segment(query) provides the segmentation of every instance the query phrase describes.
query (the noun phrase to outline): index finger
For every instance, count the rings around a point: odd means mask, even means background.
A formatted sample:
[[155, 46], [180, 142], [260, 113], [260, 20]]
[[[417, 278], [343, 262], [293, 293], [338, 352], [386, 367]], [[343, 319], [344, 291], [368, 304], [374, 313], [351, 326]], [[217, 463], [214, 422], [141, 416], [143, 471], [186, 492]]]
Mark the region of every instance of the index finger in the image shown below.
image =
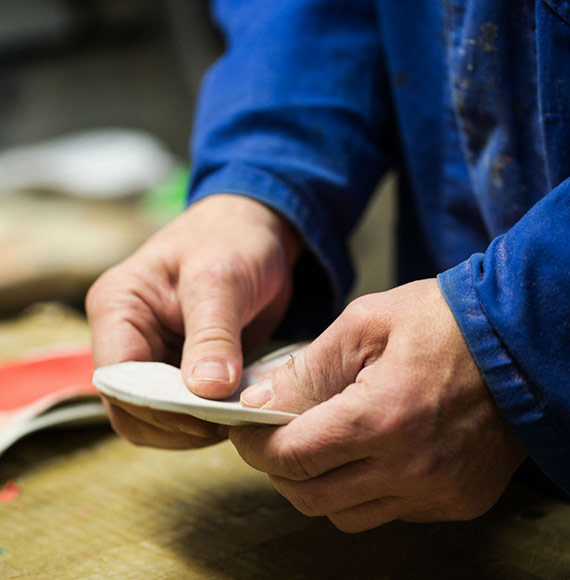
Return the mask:
[[[152, 269], [143, 275], [133, 275], [133, 266], [128, 266], [126, 262], [105, 272], [89, 290], [86, 300], [86, 311], [92, 334], [92, 347], [96, 367], [134, 360], [139, 361], [162, 361], [177, 364], [174, 344], [180, 339], [178, 334], [183, 328], [172, 328], [161, 322], [158, 316], [158, 305], [164, 310], [166, 320], [176, 320], [177, 305], [168, 290], [168, 285]], [[145, 280], [152, 280], [152, 285], [145, 284]]]
[[89, 323], [91, 328], [93, 357], [96, 367], [134, 360], [154, 360], [153, 347], [138, 326], [125, 317], [123, 312], [118, 310], [108, 310], [93, 307], [88, 310]]
[[361, 420], [362, 410], [350, 393], [351, 389], [347, 387], [343, 392], [307, 411], [287, 425], [278, 428], [262, 427], [239, 427], [230, 429], [230, 438], [242, 458], [252, 467], [267, 474], [297, 481], [305, 481], [319, 476], [333, 469], [369, 456], [366, 441], [367, 428], [363, 430]]

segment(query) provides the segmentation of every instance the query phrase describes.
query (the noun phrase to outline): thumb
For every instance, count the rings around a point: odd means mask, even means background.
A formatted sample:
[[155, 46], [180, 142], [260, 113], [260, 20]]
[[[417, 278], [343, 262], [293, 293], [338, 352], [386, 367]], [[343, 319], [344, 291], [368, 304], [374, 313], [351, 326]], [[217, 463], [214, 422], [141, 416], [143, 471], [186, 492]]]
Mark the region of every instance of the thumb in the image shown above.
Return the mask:
[[313, 342], [277, 370], [269, 377], [256, 384], [249, 387], [242, 392], [240, 399], [243, 406], [296, 413], [301, 413], [343, 391], [346, 386], [353, 383], [362, 365], [357, 348], [357, 341], [352, 341], [343, 321], [340, 317], [335, 323]]
[[191, 278], [187, 282], [181, 281], [179, 298], [184, 319], [185, 339], [182, 356], [181, 368], [186, 385], [196, 395], [212, 399], [224, 399], [232, 395], [238, 387], [241, 375], [243, 361], [241, 342], [244, 302], [236, 291], [236, 285], [230, 281], [224, 272], [213, 270], [206, 275]]

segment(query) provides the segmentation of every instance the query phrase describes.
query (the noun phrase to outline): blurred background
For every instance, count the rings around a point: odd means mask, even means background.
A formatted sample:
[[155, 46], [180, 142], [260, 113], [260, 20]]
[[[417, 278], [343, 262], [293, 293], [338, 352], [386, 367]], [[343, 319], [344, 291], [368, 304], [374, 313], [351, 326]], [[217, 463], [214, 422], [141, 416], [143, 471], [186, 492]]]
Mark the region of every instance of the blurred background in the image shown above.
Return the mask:
[[[131, 253], [144, 239], [183, 209], [184, 190], [189, 169], [188, 144], [199, 81], [206, 68], [221, 52], [224, 45], [210, 19], [207, 0], [1, 0], [0, 13], [0, 360], [41, 346], [89, 340], [82, 310], [85, 291], [99, 274]], [[393, 177], [384, 182], [352, 244], [359, 278], [353, 296], [392, 286]]]

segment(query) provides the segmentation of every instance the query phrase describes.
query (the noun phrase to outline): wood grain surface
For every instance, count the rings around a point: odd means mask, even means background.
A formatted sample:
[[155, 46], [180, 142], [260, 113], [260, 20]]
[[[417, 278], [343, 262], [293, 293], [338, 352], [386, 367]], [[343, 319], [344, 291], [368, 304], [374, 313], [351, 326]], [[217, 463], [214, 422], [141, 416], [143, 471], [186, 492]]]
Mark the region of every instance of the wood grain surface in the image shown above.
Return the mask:
[[351, 536], [338, 531], [324, 518], [310, 519], [299, 514], [273, 490], [266, 478], [245, 465], [229, 443], [193, 452], [167, 452], [133, 447], [104, 429], [37, 434], [16, 445], [0, 462], [0, 480], [16, 482], [20, 494], [14, 500], [0, 503], [0, 577], [4, 579], [197, 579], [328, 579], [332, 578], [425, 579], [570, 579], [570, 506], [514, 483], [497, 506], [485, 516], [472, 522], [413, 525], [395, 522], [366, 533]]

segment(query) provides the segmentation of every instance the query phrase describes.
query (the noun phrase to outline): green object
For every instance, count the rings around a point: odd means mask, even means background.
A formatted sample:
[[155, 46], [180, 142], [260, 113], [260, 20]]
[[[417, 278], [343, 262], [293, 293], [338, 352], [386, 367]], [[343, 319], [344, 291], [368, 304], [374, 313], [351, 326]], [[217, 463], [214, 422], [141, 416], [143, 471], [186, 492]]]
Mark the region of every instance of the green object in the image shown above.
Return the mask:
[[153, 220], [157, 220], [161, 223], [166, 223], [178, 215], [184, 210], [185, 206], [186, 193], [190, 170], [185, 166], [177, 166], [168, 177], [156, 186], [151, 189], [143, 198], [142, 203], [143, 210], [147, 213], [151, 214]]

